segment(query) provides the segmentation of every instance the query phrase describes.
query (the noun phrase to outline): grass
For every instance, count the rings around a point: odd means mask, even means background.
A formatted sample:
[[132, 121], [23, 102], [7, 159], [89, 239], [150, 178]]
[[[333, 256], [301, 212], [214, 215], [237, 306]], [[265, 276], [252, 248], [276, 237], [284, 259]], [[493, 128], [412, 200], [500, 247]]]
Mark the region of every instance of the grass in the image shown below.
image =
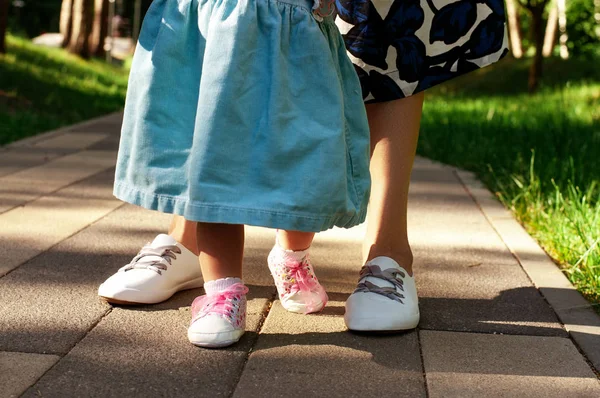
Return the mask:
[[426, 99], [419, 150], [422, 155], [476, 172], [505, 205], [511, 209], [526, 228], [555, 260], [578, 289], [593, 303], [600, 304], [600, 71], [588, 61], [549, 59], [545, 65], [544, 87], [535, 95], [527, 95], [526, 88], [528, 62], [508, 59], [494, 66], [454, 80], [429, 91]]
[[7, 35], [7, 54], [0, 56], [0, 145], [41, 132], [71, 124], [120, 109], [124, 103], [127, 81], [127, 70], [96, 60], [85, 61], [61, 49], [47, 48], [34, 45], [29, 40]]

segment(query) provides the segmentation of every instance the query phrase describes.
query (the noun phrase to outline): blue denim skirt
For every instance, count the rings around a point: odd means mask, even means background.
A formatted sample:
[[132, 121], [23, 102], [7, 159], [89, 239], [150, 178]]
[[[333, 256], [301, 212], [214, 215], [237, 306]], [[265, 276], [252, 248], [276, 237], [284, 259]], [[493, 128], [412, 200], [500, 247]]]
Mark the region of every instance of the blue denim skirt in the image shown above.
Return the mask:
[[155, 0], [146, 15], [132, 64], [116, 172], [114, 193], [119, 199], [150, 209], [177, 214], [194, 221], [253, 225], [284, 229], [316, 232], [336, 226], [351, 227], [364, 221], [370, 186], [368, 166], [369, 152], [369, 133], [359, 80], [332, 17], [322, 18], [313, 14], [313, 0]]

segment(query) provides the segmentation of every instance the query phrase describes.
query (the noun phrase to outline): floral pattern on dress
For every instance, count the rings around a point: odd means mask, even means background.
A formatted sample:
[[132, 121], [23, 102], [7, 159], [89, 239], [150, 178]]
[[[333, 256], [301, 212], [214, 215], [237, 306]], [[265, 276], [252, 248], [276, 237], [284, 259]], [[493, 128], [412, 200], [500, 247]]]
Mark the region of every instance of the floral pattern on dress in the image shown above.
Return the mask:
[[406, 97], [463, 74], [496, 62], [508, 52], [507, 47], [506, 20], [503, 0], [336, 0], [337, 23], [343, 36], [346, 47], [359, 76], [364, 97], [366, 102], [382, 102]]

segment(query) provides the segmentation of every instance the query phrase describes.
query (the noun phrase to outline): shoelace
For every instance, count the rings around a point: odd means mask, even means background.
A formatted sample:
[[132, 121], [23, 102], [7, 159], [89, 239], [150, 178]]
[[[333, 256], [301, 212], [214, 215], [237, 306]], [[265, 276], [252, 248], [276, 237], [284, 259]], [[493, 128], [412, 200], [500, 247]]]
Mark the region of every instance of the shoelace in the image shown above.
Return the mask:
[[163, 271], [167, 270], [168, 266], [171, 265], [172, 260], [176, 259], [176, 254], [181, 254], [181, 249], [175, 245], [169, 245], [153, 247], [146, 245], [140, 251], [132, 260], [129, 264], [122, 268], [123, 271], [127, 271], [133, 269], [149, 269], [154, 271], [161, 275]]
[[[404, 295], [398, 292], [397, 289], [404, 291], [402, 279], [398, 278], [398, 276], [403, 278], [407, 275], [397, 269], [389, 268], [383, 271], [381, 269], [378, 265], [364, 265], [361, 269], [359, 280], [355, 293], [360, 292], [373, 293], [381, 295], [398, 302], [403, 303]], [[371, 277], [386, 281], [394, 285], [394, 287], [381, 287], [376, 285], [371, 282], [366, 280], [367, 277]]]
[[[289, 288], [289, 294], [294, 294], [300, 292], [314, 293], [318, 287], [318, 283], [316, 279], [309, 270], [310, 268], [310, 264], [307, 257], [298, 262], [288, 259], [283, 265], [288, 277], [284, 278], [283, 281], [284, 288]], [[313, 295], [308, 295], [311, 299], [311, 301], [306, 303], [308, 311], [313, 311], [319, 303], [318, 299]]]
[[192, 317], [192, 323], [198, 319], [209, 314], [216, 314], [223, 315], [229, 318], [232, 317], [235, 306], [240, 304], [241, 298], [250, 290], [243, 284], [241, 283], [237, 283], [221, 291], [197, 297], [192, 303], [191, 307]]
[[296, 293], [300, 291], [304, 291], [309, 292], [317, 286], [316, 282], [309, 271], [309, 263], [306, 257], [302, 261], [298, 262], [291, 260], [287, 260], [283, 265], [287, 277], [283, 279], [284, 287], [289, 288], [291, 293]]

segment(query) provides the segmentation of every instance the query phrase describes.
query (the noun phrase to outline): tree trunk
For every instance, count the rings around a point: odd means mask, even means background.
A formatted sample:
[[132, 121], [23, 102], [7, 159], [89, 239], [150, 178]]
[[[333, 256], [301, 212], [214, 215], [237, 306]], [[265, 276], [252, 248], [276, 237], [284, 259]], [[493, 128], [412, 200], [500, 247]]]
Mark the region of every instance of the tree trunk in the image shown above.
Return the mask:
[[68, 47], [69, 51], [84, 58], [89, 58], [90, 55], [89, 40], [93, 25], [94, 9], [94, 0], [74, 0], [73, 9], [73, 22], [71, 38]]
[[595, 18], [596, 22], [597, 22], [595, 30], [597, 36], [600, 40], [600, 0], [594, 0], [595, 8], [595, 13], [594, 13], [596, 17]]
[[548, 57], [552, 55], [553, 50], [555, 46], [557, 33], [558, 23], [558, 7], [555, 5], [553, 5], [550, 10], [546, 27], [544, 43], [543, 48], [543, 53], [544, 57]]
[[529, 80], [528, 85], [530, 94], [536, 92], [539, 86], [539, 81], [542, 75], [543, 53], [542, 49], [544, 41], [544, 30], [543, 15], [544, 7], [540, 5], [531, 9], [532, 23], [532, 30], [535, 47], [535, 55], [529, 73]]
[[516, 58], [520, 58], [523, 56], [522, 39], [521, 33], [520, 22], [516, 6], [514, 0], [506, 0], [506, 5], [508, 17], [508, 22], [509, 34], [511, 50], [512, 55]]
[[72, 30], [73, 22], [73, 0], [62, 0], [59, 27], [59, 31], [63, 37], [62, 47], [67, 47], [71, 39]]
[[7, 22], [8, 16], [9, 0], [0, 0], [0, 54], [4, 54], [6, 51], [5, 39], [6, 35]]
[[93, 27], [89, 41], [90, 47], [90, 54], [100, 57], [104, 56], [104, 46], [108, 31], [108, 10], [109, 4], [108, 0], [95, 0]]
[[560, 32], [560, 37], [559, 41], [560, 45], [560, 54], [561, 58], [566, 59], [569, 57], [569, 53], [567, 45], [568, 38], [567, 31], [566, 5], [566, 0], [557, 0], [558, 19], [558, 23]]

